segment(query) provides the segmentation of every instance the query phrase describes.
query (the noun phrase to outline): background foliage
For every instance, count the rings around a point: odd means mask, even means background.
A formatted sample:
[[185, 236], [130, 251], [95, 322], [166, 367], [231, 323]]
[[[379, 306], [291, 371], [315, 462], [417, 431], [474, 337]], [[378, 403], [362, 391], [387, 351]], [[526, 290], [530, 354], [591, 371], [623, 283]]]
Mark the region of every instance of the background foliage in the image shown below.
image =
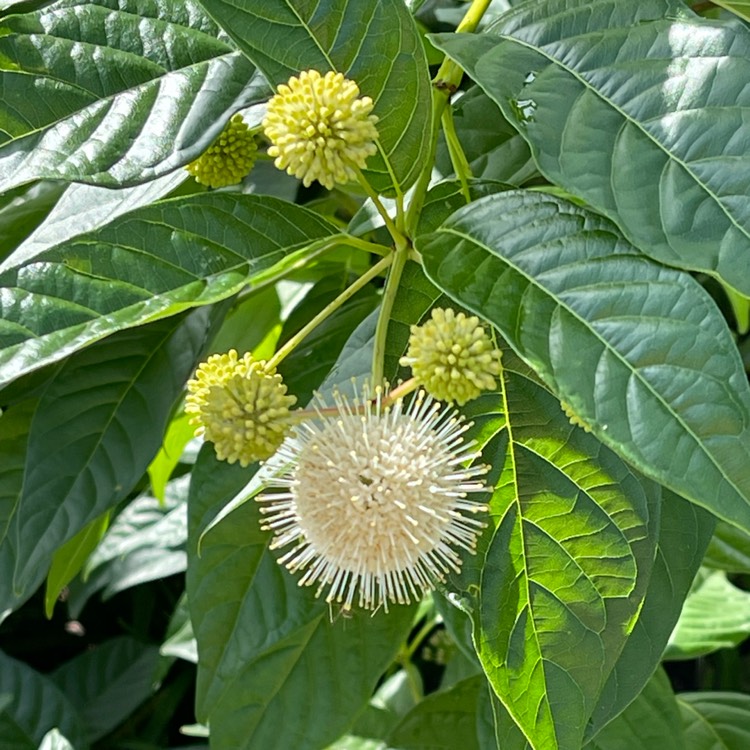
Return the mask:
[[[343, 750], [619, 750], [740, 750], [750, 746], [748, 663], [750, 544], [750, 124], [750, 4], [743, 2], [576, 0], [382, 0], [233, 0], [5, 0], [0, 7], [0, 744], [6, 750], [157, 750], [164, 748]], [[463, 407], [490, 472], [489, 522], [475, 555], [423, 602], [370, 615], [331, 609], [277, 564], [253, 501], [264, 471], [220, 462], [195, 438], [182, 410], [185, 383], [205, 355], [234, 348], [268, 358], [374, 263], [367, 246], [388, 253], [395, 240], [409, 246], [390, 312], [383, 304], [383, 276], [359, 290], [284, 359], [278, 370], [299, 401], [369, 373], [380, 330], [385, 331], [383, 363], [388, 380], [409, 377], [399, 365], [411, 327], [441, 304], [472, 311], [492, 326], [504, 355], [499, 387]], [[374, 100], [381, 146], [364, 173], [402, 234], [390, 237], [377, 204], [358, 185], [306, 188], [262, 159], [240, 185], [207, 192], [182, 169], [209, 146], [237, 110], [256, 128], [275, 85], [308, 68], [341, 70]]]

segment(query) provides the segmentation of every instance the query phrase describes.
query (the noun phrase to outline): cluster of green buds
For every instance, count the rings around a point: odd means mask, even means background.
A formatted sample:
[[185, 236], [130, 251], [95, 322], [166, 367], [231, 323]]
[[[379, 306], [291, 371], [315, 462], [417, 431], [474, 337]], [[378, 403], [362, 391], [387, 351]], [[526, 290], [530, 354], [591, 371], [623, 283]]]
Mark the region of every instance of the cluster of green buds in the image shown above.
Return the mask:
[[267, 459], [275, 453], [291, 429], [292, 421], [290, 409], [296, 401], [295, 397], [287, 394], [287, 388], [278, 374], [263, 361], [255, 360], [249, 352], [239, 358], [235, 349], [227, 353], [212, 355], [197, 368], [194, 378], [189, 381], [185, 411], [193, 416], [190, 423], [197, 426], [196, 433], [213, 443], [217, 457], [230, 463], [238, 462], [244, 467], [256, 461]]
[[412, 325], [407, 354], [399, 360], [402, 366], [410, 366], [416, 382], [436, 399], [461, 405], [476, 398], [484, 391], [497, 389], [496, 379], [502, 371], [501, 352], [494, 344], [476, 316], [469, 316], [451, 309], [434, 308], [430, 319], [420, 326]]
[[238, 184], [250, 173], [256, 160], [258, 148], [254, 135], [240, 114], [235, 114], [217, 139], [201, 156], [186, 167], [187, 171], [200, 183], [211, 188], [218, 188]]

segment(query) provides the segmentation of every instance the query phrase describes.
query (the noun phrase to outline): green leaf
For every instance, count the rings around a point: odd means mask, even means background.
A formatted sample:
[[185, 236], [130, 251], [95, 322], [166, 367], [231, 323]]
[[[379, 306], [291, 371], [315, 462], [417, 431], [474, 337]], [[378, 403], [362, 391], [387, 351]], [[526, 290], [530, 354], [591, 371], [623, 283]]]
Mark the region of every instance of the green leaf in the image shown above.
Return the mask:
[[164, 502], [166, 486], [172, 473], [179, 462], [185, 447], [195, 434], [195, 426], [190, 424], [190, 415], [179, 409], [170, 422], [160, 449], [148, 467], [149, 478], [153, 494], [160, 502]]
[[450, 689], [429, 695], [414, 707], [391, 732], [386, 740], [387, 750], [460, 750], [481, 750], [477, 737], [477, 713], [479, 694], [486, 689], [486, 682], [483, 677], [472, 677], [459, 683]]
[[87, 740], [92, 742], [106, 735], [132, 713], [153, 691], [153, 676], [159, 659], [157, 646], [143, 644], [128, 636], [122, 636], [104, 642], [84, 652], [65, 663], [52, 674], [52, 679], [62, 692], [69, 697], [85, 723]]
[[643, 691], [628, 707], [624, 712], [613, 721], [590, 743], [585, 746], [583, 750], [656, 750], [686, 750], [687, 746], [683, 734], [682, 720], [676, 699], [667, 676], [663, 670], [659, 670], [646, 686]]
[[663, 489], [659, 534], [654, 567], [643, 604], [621, 654], [606, 684], [587, 730], [586, 737], [592, 737], [630, 704], [650, 678], [661, 659], [673, 629], [677, 622], [685, 599], [698, 570], [714, 526], [714, 517], [699, 507]]
[[720, 313], [706, 292], [687, 274], [659, 266], [641, 257], [607, 220], [550, 195], [511, 191], [484, 198], [454, 214], [437, 232], [418, 241], [428, 275], [440, 287], [466, 307], [492, 322], [556, 395], [605, 443], [645, 474], [738, 527], [750, 530], [750, 388], [736, 347]]
[[628, 239], [646, 254], [665, 263], [714, 275], [746, 295], [750, 295], [750, 208], [745, 198], [750, 188], [750, 155], [746, 147], [750, 126], [743, 114], [750, 103], [750, 90], [743, 86], [750, 73], [750, 30], [742, 24], [700, 19], [679, 3], [667, 0], [624, 3], [614, 0], [546, 0], [515, 7], [482, 35], [440, 35], [436, 45], [454, 58], [500, 107], [506, 117], [528, 141], [541, 172], [554, 183], [579, 196], [617, 223]]
[[724, 692], [712, 693], [684, 693], [678, 696], [679, 707], [682, 715], [686, 742], [684, 746], [685, 750], [745, 750], [750, 744], [750, 725], [747, 720], [750, 713], [750, 695]]
[[18, 240], [14, 251], [0, 266], [0, 273], [27, 263], [46, 250], [76, 236], [112, 222], [116, 217], [162, 198], [184, 181], [186, 173], [177, 172], [154, 180], [146, 184], [127, 188], [115, 189], [75, 183], [37, 183], [12, 191], [8, 195], [25, 191], [22, 208], [30, 210], [34, 201], [29, 197], [39, 185], [48, 185], [45, 200], [54, 204], [47, 207], [47, 212], [40, 222], [36, 222], [33, 232], [20, 233], [19, 222], [7, 227], [10, 236], [16, 235]]
[[485, 556], [473, 637], [486, 675], [505, 707], [536, 750], [580, 750], [585, 729], [599, 697], [637, 619], [652, 571], [659, 523], [660, 492], [658, 487], [637, 475], [592, 436], [570, 424], [555, 399], [511, 352], [504, 353], [503, 394], [506, 443], [503, 468], [489, 510], [499, 523]]
[[55, 605], [61, 592], [80, 571], [106, 531], [109, 524], [110, 512], [107, 511], [100, 516], [92, 520], [73, 537], [55, 551], [47, 577], [45, 596], [45, 613], [48, 619], [52, 618]]
[[685, 601], [681, 616], [671, 637], [664, 659], [693, 659], [723, 648], [730, 648], [740, 643], [750, 635], [750, 594], [732, 585], [723, 571], [704, 570], [700, 572], [693, 588]]
[[207, 306], [184, 317], [170, 318], [139, 329], [125, 331], [83, 351], [68, 360], [45, 390], [31, 425], [25, 462], [23, 489], [9, 520], [16, 523], [14, 588], [18, 592], [31, 592], [43, 579], [55, 550], [97, 517], [124, 499], [142, 476], [157, 450], [173, 404], [198, 360], [210, 332], [215, 310]]
[[0, 269], [4, 265], [3, 260], [44, 220], [66, 188], [64, 184], [51, 182], [39, 182], [17, 188], [0, 196]]
[[23, 490], [23, 481], [29, 431], [38, 401], [29, 400], [11, 407], [0, 416], [0, 483], [0, 623], [32, 593], [23, 595], [14, 591], [13, 578], [16, 556], [17, 517], [14, 513]]
[[114, 332], [232, 296], [248, 283], [261, 284], [281, 273], [290, 251], [333, 234], [336, 229], [312, 212], [273, 198], [249, 195], [205, 194], [179, 198], [136, 210], [91, 233], [78, 236], [44, 252], [25, 265], [0, 274], [0, 298], [5, 306], [0, 324], [0, 385]]
[[[329, 317], [307, 337], [280, 363], [278, 370], [291, 392], [296, 394], [300, 403], [306, 403], [317, 386], [331, 370], [355, 328], [378, 306], [380, 298], [373, 286], [368, 285]], [[312, 289], [294, 313], [303, 316], [304, 322], [308, 322], [327, 303], [332, 301], [346, 287], [337, 276], [327, 276]], [[284, 333], [290, 333], [285, 327]]]
[[404, 191], [415, 180], [427, 157], [431, 135], [431, 90], [427, 62], [418, 31], [410, 14], [402, 0], [324, 0], [315, 4], [302, 0], [267, 0], [261, 5], [255, 0], [200, 0], [207, 10], [255, 63], [273, 85], [283, 83], [303, 70], [316, 69], [322, 73], [332, 70], [343, 72], [358, 84], [362, 95], [371, 97], [375, 104], [373, 113], [380, 118], [377, 125], [382, 153], [369, 158], [366, 174], [378, 192], [393, 191], [393, 180], [382, 157], [387, 158], [397, 187]]
[[0, 695], [12, 695], [11, 703], [0, 709], [0, 736], [3, 742], [3, 750], [37, 750], [46, 733], [56, 727], [80, 750], [87, 746], [82, 720], [69, 698], [49, 679], [25, 664], [10, 657], [0, 651]]
[[[368, 701], [380, 676], [409, 632], [414, 607], [394, 606], [388, 615], [359, 613], [330, 624], [328, 608], [275, 561], [268, 549], [269, 534], [260, 530], [258, 506], [255, 502], [244, 503], [204, 535], [200, 558], [196, 554], [197, 539], [219, 510], [243, 488], [254, 472], [216, 461], [211, 445], [205, 446], [198, 459], [191, 484], [188, 596], [200, 656], [197, 695], [198, 720], [210, 720], [212, 741], [218, 747], [248, 750], [261, 747], [265, 750], [318, 750], [341, 735]], [[294, 706], [294, 721], [290, 721], [289, 706]]]
[[160, 655], [179, 658], [197, 665], [198, 659], [197, 644], [193, 632], [186, 595], [182, 595], [172, 616], [167, 632], [167, 636], [160, 648]]
[[732, 573], [750, 574], [750, 534], [726, 523], [720, 521], [716, 526], [714, 535], [709, 545], [703, 564], [708, 567]]
[[712, 3], [727, 10], [745, 20], [750, 22], [750, 0], [712, 0]]
[[155, 0], [61, 0], [34, 12], [6, 17], [0, 24], [0, 193], [34, 179], [47, 178], [118, 186], [151, 180], [191, 161], [210, 145], [235, 111], [268, 96], [268, 87], [247, 59], [232, 46], [194, 0], [166, 3]]
[[187, 498], [190, 481], [189, 475], [185, 475], [168, 483], [163, 501], [146, 494], [142, 495], [129, 503], [116, 518], [87, 564], [85, 573], [89, 576], [100, 567], [108, 563], [123, 559], [136, 550], [147, 548], [171, 548], [176, 549], [184, 547], [187, 539]]

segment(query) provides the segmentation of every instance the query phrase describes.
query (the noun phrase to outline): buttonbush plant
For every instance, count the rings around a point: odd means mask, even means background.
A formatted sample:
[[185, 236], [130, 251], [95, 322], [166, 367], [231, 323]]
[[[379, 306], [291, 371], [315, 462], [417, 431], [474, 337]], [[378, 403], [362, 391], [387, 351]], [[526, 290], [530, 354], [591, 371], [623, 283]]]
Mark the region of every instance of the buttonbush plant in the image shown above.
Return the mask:
[[216, 750], [618, 750], [750, 748], [750, 683], [743, 641], [750, 631], [750, 394], [750, 15], [747, 2], [660, 0], [261, 0], [5, 0], [0, 8], [0, 746], [11, 750], [209, 748]]

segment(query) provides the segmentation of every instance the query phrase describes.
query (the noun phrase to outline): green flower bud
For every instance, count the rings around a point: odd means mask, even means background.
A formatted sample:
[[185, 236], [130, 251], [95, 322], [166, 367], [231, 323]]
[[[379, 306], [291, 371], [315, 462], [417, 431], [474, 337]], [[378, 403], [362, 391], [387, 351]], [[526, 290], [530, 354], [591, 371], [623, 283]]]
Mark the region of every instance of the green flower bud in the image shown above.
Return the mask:
[[469, 317], [461, 312], [457, 314], [451, 309], [436, 308], [432, 312], [431, 318], [421, 326], [412, 326], [407, 353], [400, 361], [402, 366], [410, 366], [414, 377], [425, 390], [436, 399], [461, 405], [477, 397], [485, 390], [494, 390], [497, 386], [495, 379], [502, 372], [501, 353], [495, 346], [475, 316]]
[[216, 188], [237, 184], [251, 171], [256, 159], [258, 147], [253, 135], [240, 114], [235, 114], [217, 139], [201, 156], [186, 167], [187, 171], [201, 184]]
[[239, 359], [234, 349], [227, 353], [212, 355], [197, 368], [194, 379], [189, 381], [185, 412], [195, 415], [190, 423], [197, 425], [196, 434], [213, 443], [218, 458], [233, 463], [238, 461], [244, 467], [256, 461], [269, 458], [279, 447], [290, 430], [292, 423], [289, 408], [294, 405], [296, 398], [286, 394], [287, 389], [273, 367], [267, 370], [265, 361], [256, 361], [249, 352]]

